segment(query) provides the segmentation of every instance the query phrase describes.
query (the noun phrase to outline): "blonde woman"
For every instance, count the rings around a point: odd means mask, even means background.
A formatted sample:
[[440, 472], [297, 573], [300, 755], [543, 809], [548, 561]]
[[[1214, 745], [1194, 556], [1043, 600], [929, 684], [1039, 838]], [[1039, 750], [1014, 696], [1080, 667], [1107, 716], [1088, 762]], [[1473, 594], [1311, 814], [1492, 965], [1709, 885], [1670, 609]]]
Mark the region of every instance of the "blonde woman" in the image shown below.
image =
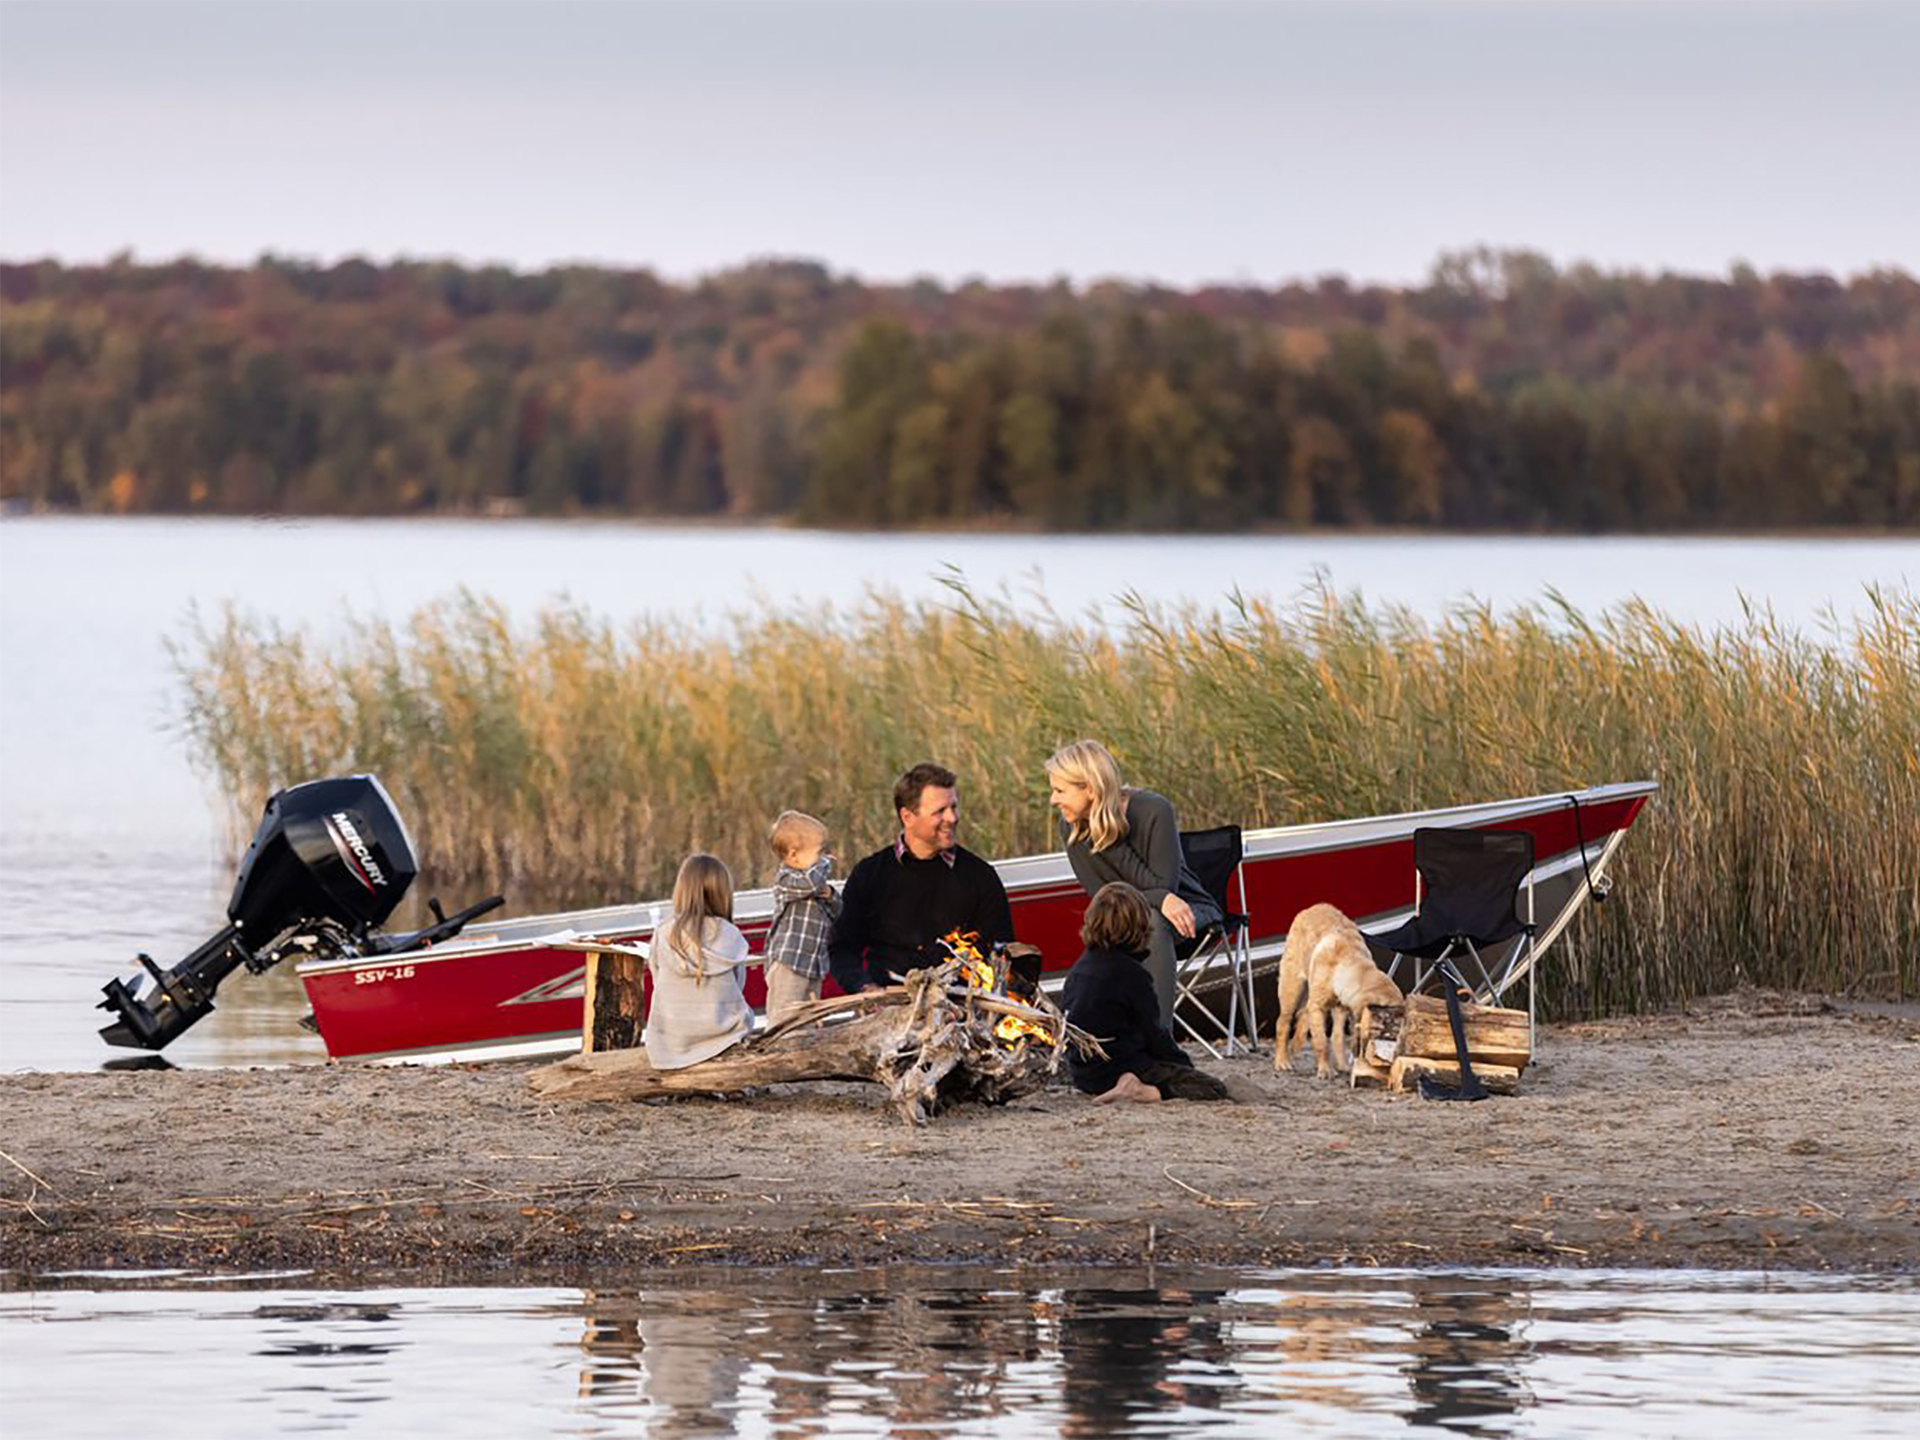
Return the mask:
[[671, 917], [654, 932], [648, 965], [652, 980], [652, 997], [643, 1041], [650, 1063], [658, 1070], [683, 1068], [718, 1055], [749, 1033], [754, 1018], [744, 996], [743, 982], [749, 955], [748, 941], [732, 921], [733, 883], [726, 865], [710, 854], [693, 854], [682, 863], [673, 889]]
[[1046, 761], [1051, 803], [1060, 815], [1065, 848], [1076, 878], [1091, 897], [1109, 882], [1122, 881], [1139, 890], [1154, 914], [1146, 960], [1163, 1024], [1171, 1027], [1176, 990], [1175, 946], [1223, 918], [1219, 908], [1185, 863], [1172, 803], [1155, 792], [1123, 784], [1115, 759], [1102, 743], [1086, 738], [1061, 747]]

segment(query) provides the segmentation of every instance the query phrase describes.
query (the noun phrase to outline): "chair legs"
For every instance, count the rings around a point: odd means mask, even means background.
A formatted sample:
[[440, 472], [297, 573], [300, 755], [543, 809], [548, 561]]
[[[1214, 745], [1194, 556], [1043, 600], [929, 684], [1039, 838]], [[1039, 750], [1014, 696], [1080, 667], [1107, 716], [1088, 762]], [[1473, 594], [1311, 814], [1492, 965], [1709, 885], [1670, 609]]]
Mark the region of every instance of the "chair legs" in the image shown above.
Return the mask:
[[[1238, 1044], [1250, 1053], [1257, 1051], [1255, 998], [1249, 945], [1244, 930], [1218, 940], [1181, 961], [1177, 969], [1174, 1025], [1177, 1040], [1183, 1035], [1216, 1059], [1232, 1057]], [[1200, 982], [1224, 960], [1228, 968], [1224, 1016], [1217, 1000], [1210, 1001], [1200, 995]], [[1182, 1010], [1183, 1006], [1201, 1015], [1206, 1034]]]
[[1419, 992], [1435, 972], [1443, 967], [1456, 968], [1462, 953], [1471, 958], [1478, 981], [1476, 986], [1474, 975], [1462, 974], [1462, 979], [1474, 992], [1474, 999], [1480, 1003], [1503, 1005], [1515, 971], [1523, 968], [1528, 984], [1528, 1003], [1530, 1039], [1534, 1008], [1532, 949], [1533, 936], [1524, 932], [1515, 939], [1514, 947], [1496, 979], [1478, 948], [1468, 939], [1460, 936], [1431, 961], [1397, 952], [1386, 970], [1387, 977], [1400, 984], [1398, 973], [1403, 960], [1413, 959], [1413, 980], [1411, 986], [1403, 986], [1407, 993]]

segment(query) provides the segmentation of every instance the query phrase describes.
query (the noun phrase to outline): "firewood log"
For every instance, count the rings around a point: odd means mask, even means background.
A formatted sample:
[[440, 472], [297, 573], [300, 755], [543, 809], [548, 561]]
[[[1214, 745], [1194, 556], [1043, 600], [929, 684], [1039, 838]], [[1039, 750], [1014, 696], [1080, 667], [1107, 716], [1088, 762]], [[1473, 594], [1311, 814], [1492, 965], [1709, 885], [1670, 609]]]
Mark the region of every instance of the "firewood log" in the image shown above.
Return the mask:
[[[1482, 1065], [1523, 1069], [1531, 1060], [1527, 1013], [1523, 1011], [1463, 1003], [1461, 1008], [1469, 1056], [1478, 1072]], [[1408, 996], [1399, 1025], [1398, 1055], [1455, 1060], [1456, 1048], [1444, 998], [1424, 995]]]
[[1364, 1053], [1355, 1053], [1349, 1076], [1351, 1089], [1376, 1089], [1385, 1087], [1390, 1077], [1389, 1067], [1369, 1058]]
[[[1396, 1092], [1416, 1090], [1420, 1075], [1431, 1075], [1439, 1082], [1450, 1087], [1458, 1087], [1460, 1083], [1460, 1068], [1456, 1060], [1403, 1054], [1394, 1060], [1387, 1081], [1388, 1091]], [[1472, 1061], [1473, 1072], [1488, 1092], [1499, 1095], [1518, 1094], [1520, 1071], [1517, 1067], [1481, 1063], [1476, 1056]]]

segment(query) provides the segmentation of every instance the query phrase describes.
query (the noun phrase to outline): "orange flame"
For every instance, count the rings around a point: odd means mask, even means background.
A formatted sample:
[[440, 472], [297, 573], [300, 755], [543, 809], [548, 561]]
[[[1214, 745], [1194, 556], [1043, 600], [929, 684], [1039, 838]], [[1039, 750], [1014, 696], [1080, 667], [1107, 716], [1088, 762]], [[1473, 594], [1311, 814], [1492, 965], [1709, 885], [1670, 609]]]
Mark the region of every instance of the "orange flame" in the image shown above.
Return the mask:
[[[979, 936], [976, 932], [956, 930], [941, 938], [941, 942], [959, 963], [961, 973], [970, 987], [992, 994], [1005, 996], [1004, 979], [993, 962], [983, 955], [978, 945]], [[1050, 1028], [1017, 1016], [1008, 1015], [1001, 1018], [993, 1030], [996, 1041], [1009, 1047], [1017, 1046], [1030, 1038], [1051, 1045], [1054, 1038]]]
[[1018, 1045], [1031, 1037], [1051, 1046], [1054, 1037], [1048, 1028], [1017, 1016], [1008, 1015], [1003, 1017], [995, 1027], [994, 1033], [997, 1040], [1009, 1046]]

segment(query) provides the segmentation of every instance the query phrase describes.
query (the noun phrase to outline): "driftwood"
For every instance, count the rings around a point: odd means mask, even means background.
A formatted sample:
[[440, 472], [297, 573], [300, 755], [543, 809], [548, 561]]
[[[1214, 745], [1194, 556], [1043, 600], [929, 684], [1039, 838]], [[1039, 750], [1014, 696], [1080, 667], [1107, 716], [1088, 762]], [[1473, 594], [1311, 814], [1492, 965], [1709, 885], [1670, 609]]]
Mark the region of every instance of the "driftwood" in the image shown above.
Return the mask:
[[[535, 1094], [554, 1099], [637, 1100], [680, 1094], [712, 1094], [777, 1083], [811, 1080], [854, 1080], [882, 1084], [905, 1120], [918, 1125], [950, 1104], [970, 1100], [996, 1104], [1040, 1088], [1057, 1071], [1069, 1043], [1083, 1054], [1105, 1056], [1094, 1038], [1070, 1025], [1044, 993], [1027, 1003], [968, 986], [958, 963], [952, 961], [910, 974], [905, 983], [888, 989], [806, 1003], [710, 1060], [664, 1072], [651, 1067], [642, 1048], [583, 1054], [536, 1070], [529, 1079]], [[994, 1033], [1007, 1016], [1024, 1021], [1044, 1032], [1008, 1042]]]

